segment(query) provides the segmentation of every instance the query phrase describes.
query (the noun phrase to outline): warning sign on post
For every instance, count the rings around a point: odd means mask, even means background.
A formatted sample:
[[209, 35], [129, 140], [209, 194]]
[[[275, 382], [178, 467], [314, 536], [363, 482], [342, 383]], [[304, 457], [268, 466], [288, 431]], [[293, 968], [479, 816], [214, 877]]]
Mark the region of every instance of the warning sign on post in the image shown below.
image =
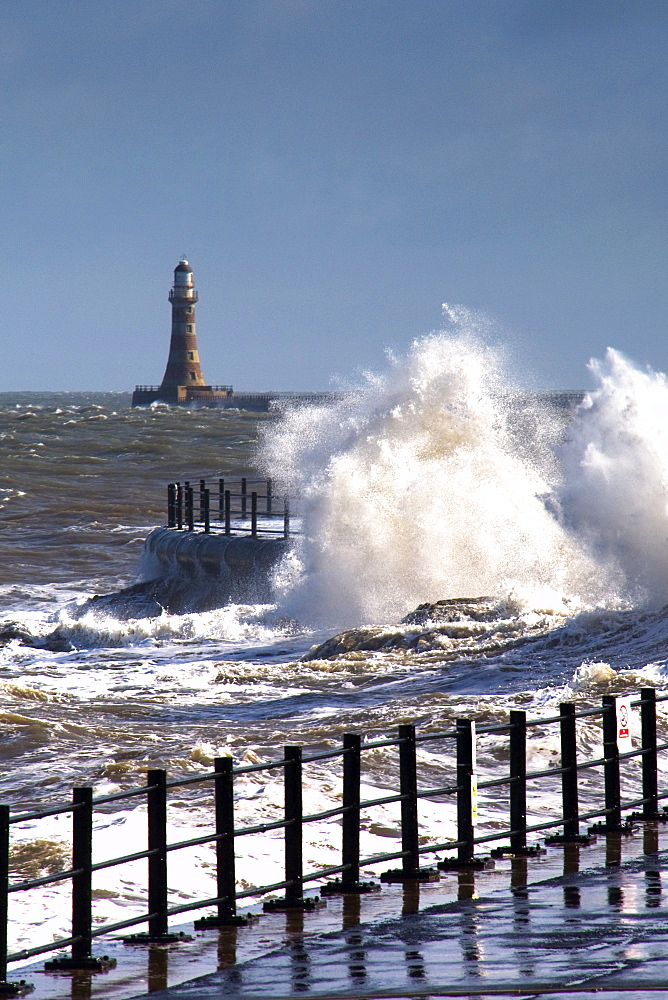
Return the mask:
[[617, 744], [619, 752], [627, 752], [631, 750], [631, 737], [630, 730], [631, 708], [629, 697], [619, 697], [615, 698], [616, 714]]

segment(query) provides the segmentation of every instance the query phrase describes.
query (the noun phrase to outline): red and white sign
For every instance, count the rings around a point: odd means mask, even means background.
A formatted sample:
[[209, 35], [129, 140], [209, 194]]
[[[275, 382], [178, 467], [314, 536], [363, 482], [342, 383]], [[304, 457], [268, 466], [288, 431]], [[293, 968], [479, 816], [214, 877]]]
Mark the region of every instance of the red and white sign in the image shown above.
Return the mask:
[[627, 752], [631, 750], [631, 738], [630, 729], [631, 711], [630, 698], [626, 697], [618, 697], [615, 699], [616, 715], [617, 745], [620, 752]]

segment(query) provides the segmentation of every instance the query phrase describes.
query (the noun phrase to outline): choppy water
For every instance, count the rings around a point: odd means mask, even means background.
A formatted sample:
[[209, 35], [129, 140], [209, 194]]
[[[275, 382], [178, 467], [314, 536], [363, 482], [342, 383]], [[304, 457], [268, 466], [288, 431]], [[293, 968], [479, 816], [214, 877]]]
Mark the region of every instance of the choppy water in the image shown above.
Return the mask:
[[[637, 369], [613, 352], [594, 369], [599, 385], [575, 414], [551, 401], [516, 392], [494, 353], [468, 334], [466, 314], [456, 315], [450, 333], [427, 338], [331, 407], [296, 409], [284, 417], [210, 410], [130, 410], [128, 394], [1, 394], [0, 587], [3, 620], [18, 623], [37, 639], [59, 624], [72, 649], [56, 652], [12, 640], [0, 650], [1, 799], [13, 805], [64, 800], [73, 784], [94, 784], [100, 793], [142, 782], [147, 767], [166, 766], [172, 776], [203, 772], [220, 752], [248, 761], [277, 755], [284, 742], [329, 745], [347, 731], [385, 732], [404, 720], [439, 729], [461, 714], [502, 721], [513, 706], [548, 715], [565, 698], [595, 704], [602, 693], [666, 686], [668, 570], [668, 389], [664, 376]], [[276, 577], [276, 604], [123, 622], [88, 615], [75, 621], [72, 603], [132, 583], [144, 536], [164, 518], [167, 481], [237, 474], [246, 470], [266, 471], [302, 497], [305, 531], [293, 555]], [[483, 623], [465, 618], [436, 640], [418, 646], [302, 661], [310, 646], [344, 628], [364, 624], [393, 626], [420, 602], [483, 594], [506, 611]], [[25, 871], [48, 870], [68, 847], [67, 821], [52, 819], [20, 830]], [[48, 933], [64, 932], [62, 890], [53, 888], [38, 902], [14, 902], [14, 941], [34, 940], [33, 923]], [[276, 837], [246, 838], [238, 875], [249, 885], [279, 879], [282, 854]], [[239, 782], [239, 822], [277, 817], [283, 799], [279, 780], [263, 776]], [[143, 837], [144, 812], [138, 807], [100, 817], [96, 852], [107, 857]], [[99, 916], [120, 920], [136, 907], [141, 866], [119, 886], [116, 874], [99, 876]], [[213, 894], [210, 847], [191, 852], [169, 876], [175, 892]], [[334, 766], [322, 764], [307, 773], [307, 808], [328, 808], [341, 790]], [[363, 851], [392, 850], [398, 814], [387, 806], [368, 819]], [[206, 795], [176, 801], [169, 815], [180, 834], [208, 820]], [[364, 780], [377, 789], [395, 782], [397, 764], [391, 752], [376, 751]], [[326, 827], [310, 829], [309, 862], [336, 863], [336, 838]], [[439, 841], [455, 830], [451, 806], [425, 803], [422, 819]], [[535, 761], [554, 762], [559, 748], [555, 728], [536, 733], [531, 753]], [[505, 756], [491, 739], [480, 747], [481, 776], [499, 773]], [[432, 748], [421, 756], [428, 768], [452, 767], [452, 748]], [[601, 734], [594, 722], [581, 729], [583, 751], [594, 753]], [[532, 808], [555, 808], [559, 791], [556, 781]], [[482, 822], [493, 822], [503, 806], [482, 800]]]

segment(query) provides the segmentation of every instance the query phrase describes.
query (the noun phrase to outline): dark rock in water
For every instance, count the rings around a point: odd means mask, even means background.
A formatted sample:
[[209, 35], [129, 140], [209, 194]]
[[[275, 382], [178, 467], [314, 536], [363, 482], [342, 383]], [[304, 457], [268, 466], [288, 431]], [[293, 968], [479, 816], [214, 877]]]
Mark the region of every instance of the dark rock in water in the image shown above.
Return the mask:
[[[517, 608], [509, 601], [496, 602], [491, 596], [442, 600], [434, 603], [424, 603], [407, 615], [396, 626], [374, 627], [351, 629], [339, 634], [314, 647], [301, 658], [306, 661], [331, 658], [356, 652], [413, 650], [419, 652], [436, 649], [442, 650], [444, 659], [450, 658], [444, 645], [449, 639], [458, 640], [459, 652], [452, 652], [454, 656], [460, 655], [463, 648], [459, 641], [473, 638], [488, 632], [484, 623], [502, 621], [516, 614]], [[509, 638], [511, 642], [517, 641], [514, 636]]]
[[99, 614], [120, 621], [132, 619], [158, 617], [167, 609], [160, 598], [166, 596], [162, 593], [165, 583], [160, 579], [139, 583], [112, 594], [102, 595], [95, 595], [80, 605], [68, 609], [73, 618], [78, 620], [88, 613]]
[[210, 611], [222, 606], [227, 602], [213, 589], [198, 592], [193, 586], [192, 580], [185, 574], [181, 577], [162, 577], [139, 583], [110, 594], [102, 595], [95, 595], [79, 605], [70, 606], [68, 610], [72, 618], [79, 620], [88, 613], [123, 621], [145, 618], [155, 618], [166, 612], [170, 614], [180, 614]]
[[73, 649], [71, 644], [58, 628], [45, 636], [35, 636], [31, 634], [28, 628], [18, 623], [7, 622], [0, 624], [0, 646], [17, 639], [24, 645], [30, 647], [44, 649], [54, 652], [67, 652]]
[[394, 634], [380, 627], [376, 628], [371, 627], [366, 629], [357, 629], [349, 630], [331, 638], [323, 643], [314, 647], [302, 657], [302, 660], [323, 659], [359, 650], [377, 650], [383, 648], [388, 640], [392, 639]]
[[511, 614], [516, 613], [516, 609], [510, 602], [494, 603], [494, 597], [476, 597], [474, 598], [458, 598], [442, 600], [432, 603], [421, 604], [401, 620], [401, 624], [419, 624], [447, 622], [455, 622], [465, 620], [488, 622], [507, 617]]

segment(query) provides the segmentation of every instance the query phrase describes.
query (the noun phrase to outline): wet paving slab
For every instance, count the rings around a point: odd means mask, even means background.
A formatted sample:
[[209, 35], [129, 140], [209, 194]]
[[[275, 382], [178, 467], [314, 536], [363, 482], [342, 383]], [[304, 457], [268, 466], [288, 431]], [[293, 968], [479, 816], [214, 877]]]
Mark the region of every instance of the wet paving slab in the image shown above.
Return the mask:
[[508, 858], [497, 861], [494, 870], [444, 873], [438, 883], [383, 886], [380, 891], [361, 896], [329, 897], [324, 909], [266, 914], [247, 927], [211, 929], [197, 933], [185, 925], [193, 940], [168, 946], [130, 947], [112, 941], [103, 949], [118, 960], [116, 969], [102, 975], [48, 976], [41, 972], [19, 974], [35, 984], [34, 999], [151, 998], [155, 1000], [213, 1000], [218, 998], [355, 997], [493, 996], [498, 995], [545, 996], [556, 993], [577, 1000], [586, 994], [644, 998], [668, 993], [668, 829], [650, 823], [633, 836], [612, 834], [587, 847], [552, 848], [539, 858]]

